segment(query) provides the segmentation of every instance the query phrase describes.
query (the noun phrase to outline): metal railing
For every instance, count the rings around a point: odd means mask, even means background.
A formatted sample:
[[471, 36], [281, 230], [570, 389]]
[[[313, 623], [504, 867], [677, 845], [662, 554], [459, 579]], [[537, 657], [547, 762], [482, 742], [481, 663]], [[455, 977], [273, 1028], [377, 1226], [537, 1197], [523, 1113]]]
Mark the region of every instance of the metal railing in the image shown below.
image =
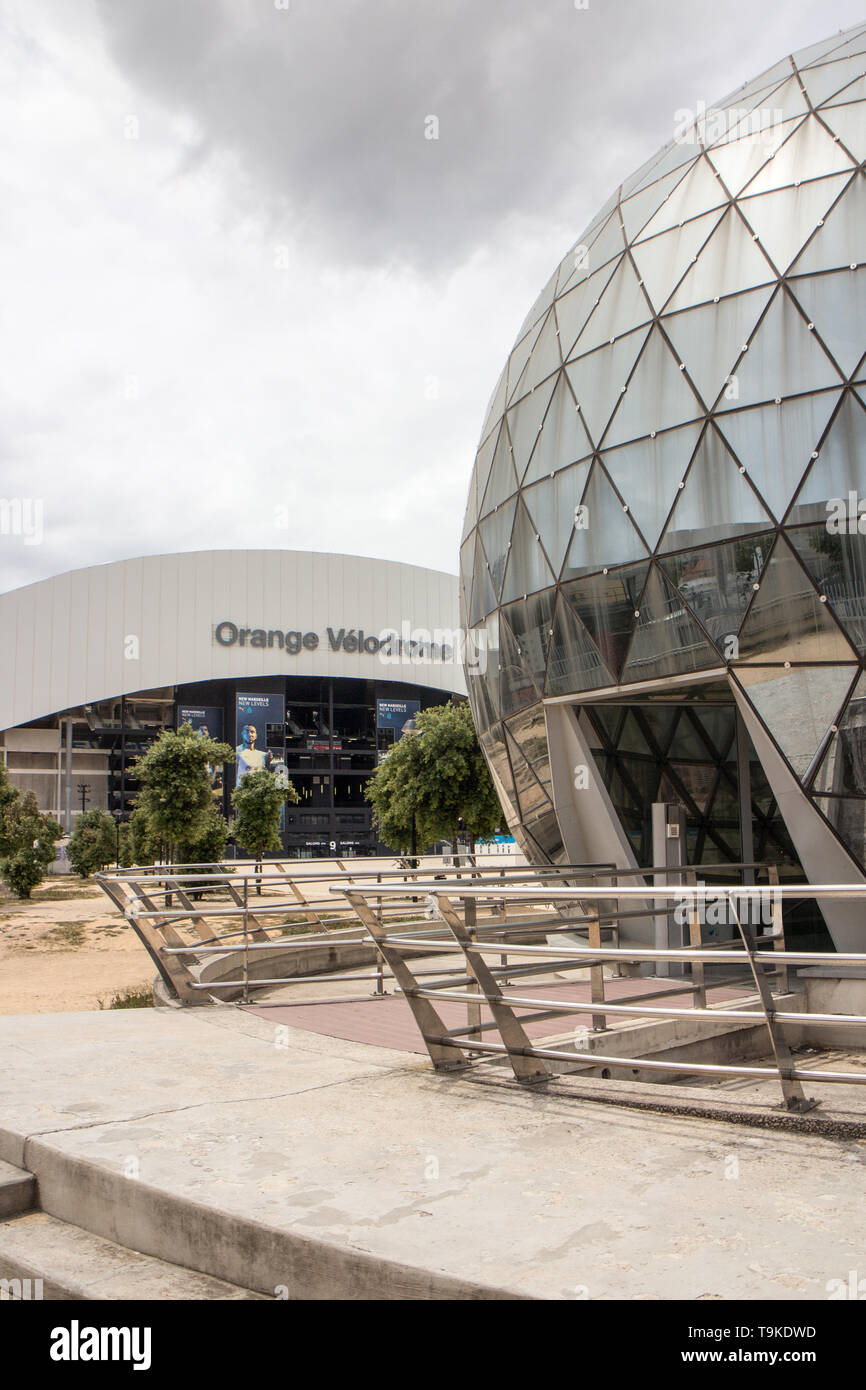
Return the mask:
[[[370, 907], [370, 891], [362, 886], [338, 888], [355, 909], [407, 999], [434, 1067], [449, 1071], [466, 1069], [478, 1054], [507, 1059], [518, 1082], [540, 1082], [550, 1078], [550, 1062], [643, 1072], [778, 1081], [786, 1109], [802, 1114], [819, 1103], [803, 1093], [802, 1082], [864, 1084], [866, 1073], [797, 1067], [784, 1031], [790, 1025], [866, 1027], [866, 1015], [814, 1013], [777, 1007], [777, 997], [787, 990], [787, 971], [790, 966], [866, 966], [866, 954], [785, 951], [782, 935], [782, 900], [789, 898], [866, 900], [864, 887], [847, 885], [780, 885], [776, 882], [761, 890], [752, 885], [717, 885], [712, 896], [724, 898], [737, 935], [710, 947], [701, 943], [700, 911], [707, 889], [693, 885], [586, 887], [505, 886], [497, 893], [510, 907], [569, 902], [576, 909], [567, 925], [555, 927], [525, 918], [520, 929], [544, 936], [544, 944], [508, 944], [508, 955], [527, 961], [527, 975], [542, 976], [570, 967], [591, 969], [591, 1000], [560, 1000], [514, 992], [504, 981], [516, 968], [491, 967], [487, 957], [499, 955], [515, 924], [498, 927], [493, 941], [488, 928], [468, 926], [456, 898], [481, 906], [490, 894], [485, 887], [425, 885], [438, 904], [445, 932], [424, 935], [424, 953], [462, 953], [469, 993], [455, 989], [448, 978], [420, 983], [406, 955], [419, 947], [418, 933], [390, 929]], [[594, 1033], [608, 1032], [607, 1016], [653, 1019], [694, 1019], [766, 1026], [772, 1066], [670, 1060], [533, 1045], [524, 1028], [529, 1021], [591, 1013]], [[690, 945], [667, 949], [603, 944], [598, 904], [613, 897], [618, 903], [633, 900], [687, 903]], [[613, 1002], [605, 998], [604, 962], [622, 964], [673, 962], [691, 969], [691, 978], [680, 986]], [[732, 981], [706, 978], [706, 967], [730, 965], [747, 970], [757, 1008], [707, 1006], [706, 993]], [[758, 938], [743, 903], [758, 893], [771, 894], [771, 930]], [[463, 1027], [447, 1028], [435, 1004], [442, 1000], [468, 1001], [475, 1011]], [[587, 946], [548, 943], [549, 936], [577, 930], [588, 935]], [[681, 993], [692, 993], [695, 1001], [689, 1009], [656, 1001]], [[483, 1031], [498, 1031], [499, 1042], [478, 1037]], [[491, 1020], [478, 1026], [480, 1009], [487, 1009]], [[774, 995], [770, 984], [774, 977], [783, 987]], [[620, 922], [627, 914], [618, 906], [613, 916]]]
[[[368, 868], [370, 859], [315, 863], [289, 877], [284, 863], [257, 868], [252, 861], [242, 867], [169, 865], [111, 871], [97, 876], [98, 883], [126, 918], [148, 952], [169, 994], [184, 1003], [199, 1002], [201, 994], [240, 991], [247, 1000], [250, 989], [297, 982], [319, 982], [319, 976], [257, 978], [249, 967], [257, 952], [295, 952], [326, 943], [337, 950], [371, 942], [353, 907], [333, 894], [334, 887], [363, 886], [375, 900], [379, 921], [407, 927], [423, 918], [431, 903], [427, 885], [443, 881], [499, 884], [593, 881], [616, 872], [614, 865], [571, 865], [532, 870], [523, 865], [480, 861], [467, 854], [465, 863], [453, 868], [452, 856], [417, 856], [418, 867], [411, 868], [408, 857], [383, 861], [386, 867]], [[241, 976], [223, 980], [200, 980], [201, 966], [208, 957], [235, 953]], [[381, 957], [372, 951], [376, 971], [354, 977], [376, 979], [376, 994], [385, 994]], [[498, 902], [482, 910], [482, 916], [502, 920], [508, 908]], [[298, 929], [309, 923], [320, 930], [300, 934]]]
[[[100, 875], [98, 880], [145, 944], [169, 992], [186, 1004], [234, 994], [247, 1002], [253, 989], [370, 980], [376, 987], [366, 998], [383, 998], [390, 982], [404, 995], [435, 1068], [448, 1071], [505, 1060], [519, 1082], [545, 1081], [553, 1065], [697, 1078], [776, 1080], [787, 1109], [801, 1114], [817, 1103], [803, 1094], [802, 1082], [863, 1084], [866, 1073], [799, 1067], [786, 1034], [790, 1026], [866, 1025], [860, 1015], [811, 1013], [785, 1006], [790, 968], [826, 964], [866, 967], [866, 955], [786, 951], [782, 908], [785, 900], [866, 899], [866, 888], [848, 885], [781, 885], [776, 865], [724, 865], [682, 870], [683, 884], [645, 881], [670, 869], [575, 864], [541, 868], [497, 864], [445, 867], [441, 858], [425, 856], [418, 866], [362, 867], [363, 861], [348, 861], [341, 872], [315, 864], [291, 879], [282, 868], [212, 866], [212, 873], [186, 872], [187, 866], [158, 866]], [[771, 1065], [704, 1062], [595, 1050], [605, 1037], [623, 1043], [622, 1021], [684, 1020], [766, 1029]], [[593, 1048], [565, 1047], [554, 1038], [531, 1042], [525, 1026], [570, 1016], [590, 1017]], [[255, 964], [323, 945], [329, 947], [327, 963], [304, 974], [259, 976]], [[613, 997], [604, 968], [634, 979], [665, 964], [681, 972], [681, 978], [655, 979], [644, 992]], [[708, 898], [721, 902], [731, 931], [719, 941], [704, 942], [702, 916]], [[548, 978], [582, 971], [589, 985], [580, 998], [543, 997], [535, 991], [554, 989]], [[675, 913], [683, 935], [666, 949], [646, 945], [654, 918]], [[447, 1027], [436, 1006], [441, 1001], [466, 1007], [466, 1025]], [[226, 978], [205, 977], [213, 957], [225, 957]], [[752, 882], [700, 884], [698, 878], [734, 875]], [[312, 921], [322, 930], [285, 937], [287, 911], [292, 932]], [[733, 987], [742, 997], [713, 1002], [707, 996]]]

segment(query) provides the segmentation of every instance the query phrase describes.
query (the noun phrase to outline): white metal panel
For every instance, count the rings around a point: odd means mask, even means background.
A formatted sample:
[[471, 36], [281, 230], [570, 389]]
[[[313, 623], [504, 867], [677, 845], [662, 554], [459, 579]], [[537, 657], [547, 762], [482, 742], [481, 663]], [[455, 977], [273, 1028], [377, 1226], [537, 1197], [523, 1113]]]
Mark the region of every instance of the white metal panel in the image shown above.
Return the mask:
[[[0, 688], [0, 728], [8, 728], [79, 705], [142, 690], [212, 679], [280, 675], [314, 675], [411, 682], [450, 692], [466, 692], [462, 671], [457, 663], [386, 663], [376, 654], [331, 649], [327, 628], [378, 636], [384, 629], [455, 629], [458, 621], [456, 577], [413, 566], [358, 557], [287, 551], [211, 551], [139, 558], [75, 571], [0, 595], [0, 648], [11, 657], [11, 670]], [[214, 636], [215, 626], [224, 620], [242, 627], [318, 633], [319, 647], [296, 655], [276, 649], [218, 645]], [[128, 638], [139, 638], [139, 657], [125, 655]]]

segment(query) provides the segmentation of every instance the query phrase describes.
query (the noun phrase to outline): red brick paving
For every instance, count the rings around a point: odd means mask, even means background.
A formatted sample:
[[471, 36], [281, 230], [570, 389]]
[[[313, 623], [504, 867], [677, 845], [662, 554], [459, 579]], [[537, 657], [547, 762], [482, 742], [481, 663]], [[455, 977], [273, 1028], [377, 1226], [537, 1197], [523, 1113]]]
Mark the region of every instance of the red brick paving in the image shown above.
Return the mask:
[[[356, 1002], [261, 1006], [249, 1006], [250, 1011], [276, 1024], [284, 1024], [314, 1033], [401, 1051], [425, 1053], [425, 1048], [407, 1001], [399, 994]], [[582, 981], [570, 983], [559, 982], [544, 985], [522, 982], [511, 986], [509, 992], [535, 998], [552, 998], [579, 1003], [590, 1003], [590, 982]], [[641, 979], [609, 979], [604, 982], [607, 997], [611, 1002], [624, 1001], [637, 994], [652, 993], [670, 988], [675, 982], [670, 980]], [[532, 1040], [581, 1027], [591, 1027], [591, 1010], [525, 1024], [525, 1031]], [[442, 999], [436, 1006], [447, 1029], [457, 1027], [467, 1021], [466, 1005]], [[743, 991], [733, 988], [717, 988], [709, 995], [712, 1003], [743, 997]], [[670, 998], [673, 1006], [689, 1007], [691, 997], [686, 994]], [[485, 1037], [499, 1042], [496, 1030], [489, 1030]], [[490, 1016], [486, 1006], [482, 1006], [482, 1018], [485, 1022]], [[620, 1016], [624, 1021], [633, 1016]]]

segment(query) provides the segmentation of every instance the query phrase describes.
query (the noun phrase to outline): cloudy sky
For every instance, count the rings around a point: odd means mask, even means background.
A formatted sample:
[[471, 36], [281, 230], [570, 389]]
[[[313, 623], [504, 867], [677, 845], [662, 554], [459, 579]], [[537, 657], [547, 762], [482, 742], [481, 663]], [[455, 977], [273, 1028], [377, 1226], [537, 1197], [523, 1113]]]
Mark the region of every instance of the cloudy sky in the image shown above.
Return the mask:
[[76, 567], [146, 553], [204, 548], [275, 547], [347, 551], [455, 570], [466, 488], [488, 399], [524, 314], [553, 268], [615, 186], [673, 133], [674, 109], [717, 100], [788, 52], [862, 20], [857, 0], [587, 0], [479, 0], [0, 0], [0, 467], [0, 496], [43, 505], [43, 537], [0, 534], [0, 589]]

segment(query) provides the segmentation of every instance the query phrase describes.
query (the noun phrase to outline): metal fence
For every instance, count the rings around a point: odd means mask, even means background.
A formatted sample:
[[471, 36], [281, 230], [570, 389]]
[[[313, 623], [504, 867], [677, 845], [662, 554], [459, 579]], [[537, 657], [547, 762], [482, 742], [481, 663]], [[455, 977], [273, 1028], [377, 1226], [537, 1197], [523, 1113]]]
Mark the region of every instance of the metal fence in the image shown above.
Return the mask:
[[[389, 983], [404, 995], [435, 1069], [451, 1071], [505, 1059], [517, 1081], [536, 1083], [567, 1066], [696, 1078], [776, 1080], [787, 1109], [801, 1114], [818, 1103], [804, 1094], [802, 1082], [863, 1084], [866, 1073], [798, 1067], [787, 1037], [790, 1026], [866, 1025], [862, 1015], [808, 1013], [785, 1005], [791, 968], [826, 965], [866, 967], [866, 956], [785, 950], [783, 904], [788, 899], [866, 898], [866, 889], [848, 885], [780, 884], [776, 865], [719, 865], [715, 876], [740, 879], [708, 887], [696, 880], [713, 869], [684, 870], [682, 883], [648, 883], [669, 870], [576, 864], [537, 869], [516, 865], [446, 864], [441, 857], [426, 856], [413, 868], [404, 860], [369, 868], [369, 860], [343, 864], [278, 867], [159, 866], [100, 875], [99, 883], [123, 912], [150, 954], [169, 992], [184, 1004], [228, 996], [248, 1000], [256, 989], [339, 981], [373, 982], [368, 998], [383, 997]], [[702, 1062], [596, 1050], [621, 1021], [681, 1019], [765, 1027], [770, 1064]], [[593, 1050], [528, 1037], [526, 1024], [590, 1016]], [[674, 977], [655, 981], [645, 992], [612, 998], [605, 966], [620, 978], [671, 970]], [[584, 972], [589, 985], [580, 998], [543, 997], [531, 991], [573, 971]], [[711, 943], [704, 940], [704, 911], [708, 897], [721, 904], [730, 932]], [[635, 943], [658, 938], [653, 925], [661, 914], [682, 927], [666, 949]], [[290, 974], [302, 953], [328, 946], [327, 969]], [[436, 1004], [446, 1001], [466, 1006], [466, 1024], [447, 1027]], [[256, 960], [285, 962], [286, 972], [263, 977], [256, 972]], [[226, 978], [201, 978], [213, 957], [224, 958]], [[742, 997], [714, 1001], [715, 992], [734, 987]], [[358, 947], [371, 949], [359, 963]]]

